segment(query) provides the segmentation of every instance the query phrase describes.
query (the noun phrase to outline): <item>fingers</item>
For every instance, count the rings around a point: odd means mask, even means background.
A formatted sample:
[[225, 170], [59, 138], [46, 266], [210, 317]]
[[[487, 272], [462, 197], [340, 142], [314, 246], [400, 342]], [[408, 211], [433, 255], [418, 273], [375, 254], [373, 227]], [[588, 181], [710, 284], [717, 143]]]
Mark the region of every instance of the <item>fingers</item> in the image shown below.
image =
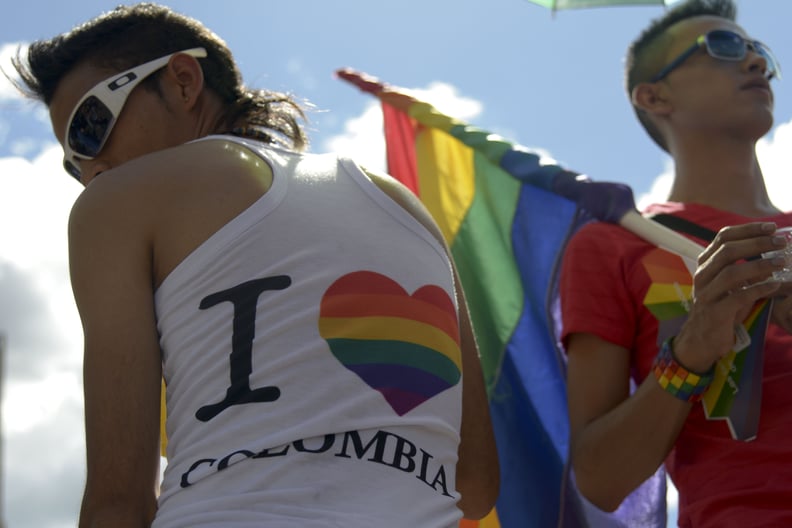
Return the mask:
[[747, 318], [754, 306], [758, 301], [772, 296], [779, 286], [778, 282], [764, 282], [754, 285], [728, 292], [721, 302], [731, 304], [728, 309], [734, 309], [733, 323], [737, 324], [743, 321]]
[[708, 266], [700, 266], [694, 277], [694, 288], [696, 298], [706, 302], [716, 301], [730, 295], [740, 301], [752, 297], [756, 299], [772, 294], [780, 288], [781, 283], [771, 280], [773, 272], [783, 269], [785, 261], [782, 257], [772, 259], [764, 259], [726, 263], [721, 266], [713, 264]]
[[[766, 242], [770, 241], [777, 228], [777, 224], [770, 222], [757, 222], [725, 227], [719, 231], [715, 238], [699, 256], [700, 264], [712, 258], [714, 254], [726, 245], [732, 246], [730, 251], [738, 254], [737, 258], [747, 258], [784, 246], [768, 245], [759, 244], [765, 249], [758, 249], [757, 244], [762, 238]], [[739, 255], [747, 251], [749, 253]]]
[[769, 280], [774, 272], [785, 268], [784, 257], [756, 258], [765, 253], [786, 247], [786, 239], [776, 234], [776, 223], [757, 222], [723, 228], [708, 247], [701, 253], [694, 277], [693, 296], [689, 317], [678, 335], [680, 360], [689, 361], [690, 368], [705, 368], [732, 349], [735, 339], [734, 328], [747, 318], [757, 301], [776, 295], [779, 290], [791, 291], [789, 285]]
[[722, 229], [710, 245], [704, 250], [699, 258], [699, 264], [694, 281], [694, 286], [700, 295], [705, 287], [716, 286], [716, 296], [724, 295], [766, 280], [776, 271], [783, 269], [785, 262], [783, 258], [757, 259], [760, 254], [780, 249], [786, 246], [786, 239], [781, 236], [775, 236], [775, 223], [751, 223]]

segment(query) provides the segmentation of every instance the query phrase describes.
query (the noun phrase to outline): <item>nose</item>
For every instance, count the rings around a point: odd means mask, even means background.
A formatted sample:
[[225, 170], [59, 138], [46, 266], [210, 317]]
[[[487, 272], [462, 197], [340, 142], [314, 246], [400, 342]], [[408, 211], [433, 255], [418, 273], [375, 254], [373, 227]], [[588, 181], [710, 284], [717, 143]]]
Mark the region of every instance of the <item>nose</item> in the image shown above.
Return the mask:
[[80, 181], [82, 185], [86, 186], [97, 176], [101, 173], [111, 168], [108, 163], [97, 159], [90, 160], [80, 160], [78, 161], [81, 174]]
[[763, 75], [769, 79], [773, 74], [775, 72], [768, 72], [768, 61], [764, 54], [759, 51], [754, 44], [748, 42], [747, 49], [746, 58], [744, 62], [747, 71], [752, 72], [759, 71]]

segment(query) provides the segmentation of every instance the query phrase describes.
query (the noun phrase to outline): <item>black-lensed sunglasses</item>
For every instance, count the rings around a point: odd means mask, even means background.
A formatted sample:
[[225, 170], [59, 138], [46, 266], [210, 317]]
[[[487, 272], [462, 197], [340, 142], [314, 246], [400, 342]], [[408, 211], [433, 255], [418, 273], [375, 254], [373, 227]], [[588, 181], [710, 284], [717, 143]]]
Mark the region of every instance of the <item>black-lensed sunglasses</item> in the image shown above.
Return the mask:
[[698, 37], [693, 45], [682, 53], [653, 77], [649, 81], [656, 82], [661, 80], [699, 50], [703, 46], [711, 57], [722, 60], [733, 61], [743, 60], [749, 49], [764, 58], [767, 64], [765, 75], [767, 79], [776, 78], [781, 79], [780, 64], [767, 46], [756, 40], [749, 40], [735, 32], [727, 30], [713, 30]]
[[141, 81], [166, 65], [172, 56], [182, 53], [199, 58], [208, 56], [206, 50], [199, 47], [173, 53], [150, 61], [102, 81], [89, 90], [76, 105], [67, 123], [64, 146], [64, 169], [80, 182], [81, 174], [78, 164], [79, 160], [92, 160], [101, 152], [130, 93]]

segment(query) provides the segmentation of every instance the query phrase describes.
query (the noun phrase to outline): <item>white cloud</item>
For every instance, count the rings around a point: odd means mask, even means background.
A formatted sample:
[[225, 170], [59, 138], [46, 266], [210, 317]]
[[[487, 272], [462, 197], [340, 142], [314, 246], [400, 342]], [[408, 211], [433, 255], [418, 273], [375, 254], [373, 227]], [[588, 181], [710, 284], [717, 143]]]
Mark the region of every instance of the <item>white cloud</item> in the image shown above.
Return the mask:
[[483, 109], [483, 104], [477, 100], [459, 95], [457, 89], [452, 85], [440, 82], [432, 82], [427, 89], [417, 89], [410, 92], [415, 98], [426, 102], [434, 106], [437, 110], [446, 115], [465, 121], [471, 121], [482, 113]]
[[71, 292], [68, 274], [66, 228], [69, 210], [81, 187], [62, 171], [60, 147], [51, 142], [36, 147], [42, 153], [31, 161], [17, 157], [0, 158], [0, 258], [0, 330], [6, 337], [2, 406], [3, 448], [5, 476], [5, 515], [8, 525], [20, 528], [74, 526], [84, 477], [84, 442], [81, 379], [81, 328]]
[[640, 211], [652, 203], [659, 203], [667, 201], [672, 186], [674, 174], [674, 164], [672, 159], [667, 157], [665, 163], [664, 171], [655, 179], [651, 186], [649, 191], [636, 197], [636, 208]]
[[75, 526], [85, 477], [84, 460], [84, 437], [82, 433], [82, 409], [81, 392], [73, 393], [73, 381], [63, 385], [56, 379], [56, 385], [42, 384], [40, 390], [45, 392], [33, 396], [39, 400], [46, 396], [53, 404], [48, 417], [23, 431], [8, 432], [4, 441], [5, 460], [6, 498], [5, 519], [7, 526], [17, 528], [58, 528], [62, 526]]
[[757, 145], [757, 153], [764, 175], [769, 195], [776, 206], [785, 211], [792, 210], [792, 157], [792, 121], [777, 126], [772, 133], [761, 140]]
[[71, 206], [81, 189], [78, 183], [68, 176], [61, 167], [62, 151], [53, 141], [39, 147], [41, 154], [31, 161], [18, 157], [0, 159], [0, 181], [3, 191], [0, 195], [0, 221], [5, 228], [0, 233], [0, 245], [3, 257], [9, 258], [26, 269], [36, 268], [42, 270], [53, 265], [64, 264], [67, 248], [66, 231], [67, 219]]
[[[323, 150], [336, 153], [353, 158], [361, 165], [375, 171], [386, 172], [385, 149], [385, 142], [383, 134], [383, 121], [380, 102], [372, 97], [360, 116], [350, 119], [346, 123], [344, 133], [328, 139], [323, 146]], [[479, 101], [459, 95], [455, 87], [446, 83], [434, 82], [428, 88], [408, 91], [413, 97], [431, 104], [440, 112], [464, 121], [470, 121], [482, 113], [483, 105]]]
[[385, 143], [383, 135], [383, 121], [381, 109], [379, 103], [375, 101], [370, 101], [360, 116], [348, 120], [345, 125], [344, 134], [329, 138], [325, 143], [323, 150], [352, 158], [359, 164], [371, 170], [382, 172], [386, 172], [385, 149]]
[[12, 155], [26, 158], [30, 157], [41, 148], [40, 141], [29, 137], [25, 137], [12, 140], [9, 146], [9, 150]]
[[[757, 143], [756, 151], [763, 173], [768, 193], [774, 205], [784, 211], [792, 211], [792, 176], [789, 171], [792, 164], [792, 121], [779, 125]], [[664, 170], [654, 181], [649, 191], [636, 197], [637, 208], [641, 210], [650, 204], [666, 201], [671, 189], [674, 172], [673, 160], [667, 158]]]

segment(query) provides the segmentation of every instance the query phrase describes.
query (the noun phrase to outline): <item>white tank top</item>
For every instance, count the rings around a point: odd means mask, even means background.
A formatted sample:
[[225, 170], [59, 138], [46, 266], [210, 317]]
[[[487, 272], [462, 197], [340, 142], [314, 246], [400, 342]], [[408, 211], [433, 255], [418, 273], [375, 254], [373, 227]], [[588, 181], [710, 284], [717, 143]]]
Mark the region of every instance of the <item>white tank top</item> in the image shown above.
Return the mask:
[[155, 297], [167, 392], [168, 459], [154, 527], [300, 527], [456, 527], [461, 514], [456, 506], [455, 473], [461, 416], [461, 364], [457, 311], [450, 263], [444, 249], [420, 223], [382, 192], [353, 162], [330, 155], [297, 154], [226, 135], [220, 139], [241, 143], [257, 153], [273, 168], [271, 190], [191, 253], [163, 282]]

